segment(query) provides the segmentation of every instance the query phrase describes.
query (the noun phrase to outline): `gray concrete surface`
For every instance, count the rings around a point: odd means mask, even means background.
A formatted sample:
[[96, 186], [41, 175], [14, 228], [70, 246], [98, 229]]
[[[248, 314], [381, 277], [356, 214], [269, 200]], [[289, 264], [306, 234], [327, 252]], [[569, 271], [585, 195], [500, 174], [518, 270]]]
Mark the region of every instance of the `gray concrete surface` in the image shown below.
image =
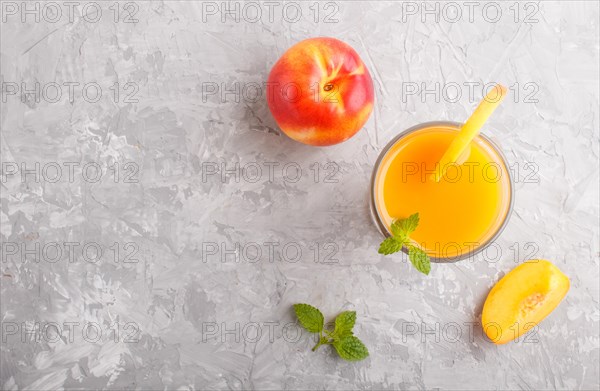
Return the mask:
[[[221, 2], [164, 1], [55, 3], [2, 1], [0, 56], [3, 85], [1, 116], [1, 312], [2, 328], [0, 389], [7, 390], [93, 389], [186, 390], [229, 389], [599, 389], [599, 11], [597, 2], [444, 3], [398, 2], [316, 2], [231, 4], [228, 16]], [[485, 256], [451, 265], [435, 265], [429, 278], [416, 273], [403, 256], [383, 257], [376, 254], [380, 237], [368, 214], [368, 189], [372, 165], [386, 142], [405, 128], [427, 120], [465, 120], [484, 93], [487, 82], [509, 85], [510, 95], [483, 130], [503, 147], [517, 179], [514, 213], [505, 232]], [[281, 135], [265, 104], [263, 84], [274, 61], [290, 46], [303, 38], [325, 35], [345, 40], [359, 52], [375, 79], [376, 107], [364, 129], [346, 143], [327, 148], [306, 147]], [[484, 338], [479, 323], [482, 304], [495, 281], [528, 257], [553, 260], [571, 278], [571, 290], [563, 303], [534, 331], [517, 342], [497, 347]], [[357, 364], [341, 361], [328, 346], [312, 353], [313, 338], [297, 328], [291, 306], [300, 301], [318, 306], [329, 320], [345, 308], [358, 311], [356, 333], [370, 349], [370, 358]]]

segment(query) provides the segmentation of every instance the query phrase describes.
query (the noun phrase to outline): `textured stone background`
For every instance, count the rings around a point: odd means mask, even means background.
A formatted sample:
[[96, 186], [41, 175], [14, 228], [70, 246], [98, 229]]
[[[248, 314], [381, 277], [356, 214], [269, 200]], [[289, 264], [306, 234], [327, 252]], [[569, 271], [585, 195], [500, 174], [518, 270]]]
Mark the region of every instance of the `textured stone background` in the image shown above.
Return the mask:
[[[59, 2], [61, 19], [40, 2], [40, 21], [22, 11], [20, 2], [3, 2], [0, 54], [3, 85], [1, 128], [2, 177], [1, 190], [1, 312], [2, 328], [0, 388], [9, 390], [74, 388], [159, 390], [166, 389], [599, 389], [599, 11], [597, 2], [503, 3], [497, 16], [495, 4], [474, 2], [472, 17], [465, 3], [451, 9], [438, 2], [439, 23], [418, 3], [380, 2], [302, 2], [298, 21], [293, 7], [284, 19], [282, 3], [260, 5], [262, 17], [253, 23], [256, 7], [222, 18], [223, 4], [186, 1], [98, 2], [103, 14], [82, 2], [68, 15], [69, 6]], [[515, 209], [507, 229], [486, 256], [456, 264], [434, 266], [429, 278], [416, 273], [403, 256], [383, 258], [375, 253], [380, 237], [371, 221], [368, 206], [369, 179], [374, 161], [386, 142], [407, 127], [428, 120], [465, 120], [483, 94], [484, 83], [503, 82], [512, 92], [484, 130], [502, 145], [517, 177]], [[301, 145], [280, 134], [256, 85], [264, 82], [273, 63], [289, 46], [304, 38], [322, 35], [338, 37], [356, 48], [373, 74], [377, 101], [373, 115], [360, 134], [340, 145], [320, 149]], [[553, 260], [572, 280], [568, 297], [527, 339], [497, 347], [485, 339], [478, 325], [483, 302], [491, 286], [516, 264], [533, 257]], [[347, 308], [358, 312], [357, 334], [370, 349], [371, 358], [359, 363], [343, 363], [327, 346], [313, 354], [311, 335], [299, 334], [290, 305], [297, 302], [313, 303], [330, 318]], [[34, 170], [39, 163], [39, 173], [9, 175], [17, 164]], [[41, 91], [22, 95], [22, 83], [31, 90], [38, 82]], [[96, 246], [102, 248], [102, 257], [93, 262]], [[57, 102], [55, 85], [63, 86]]]

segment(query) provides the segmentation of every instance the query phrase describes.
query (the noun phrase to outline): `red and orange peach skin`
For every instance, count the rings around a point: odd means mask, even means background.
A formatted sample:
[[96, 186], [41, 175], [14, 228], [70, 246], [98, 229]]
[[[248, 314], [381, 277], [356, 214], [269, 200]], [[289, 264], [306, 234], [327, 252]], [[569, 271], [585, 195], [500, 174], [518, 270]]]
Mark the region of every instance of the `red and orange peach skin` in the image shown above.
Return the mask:
[[270, 110], [283, 132], [293, 139], [309, 145], [324, 146], [340, 143], [355, 135], [364, 125], [372, 112], [374, 99], [373, 83], [367, 68], [355, 50], [347, 44], [334, 38], [321, 37], [301, 41], [286, 51], [273, 67], [268, 78], [267, 99]]

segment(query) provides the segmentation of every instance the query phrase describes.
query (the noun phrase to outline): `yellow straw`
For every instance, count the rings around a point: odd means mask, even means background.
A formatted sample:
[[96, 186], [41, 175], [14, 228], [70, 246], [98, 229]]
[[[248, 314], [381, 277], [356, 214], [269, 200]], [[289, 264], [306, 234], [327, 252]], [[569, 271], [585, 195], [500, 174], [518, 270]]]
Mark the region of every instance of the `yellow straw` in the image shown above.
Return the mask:
[[446, 151], [439, 162], [438, 168], [432, 178], [437, 182], [444, 176], [449, 165], [456, 163], [457, 161], [470, 145], [471, 141], [479, 134], [481, 128], [506, 95], [507, 89], [498, 83], [486, 96], [480, 103], [474, 112], [461, 128], [459, 132]]

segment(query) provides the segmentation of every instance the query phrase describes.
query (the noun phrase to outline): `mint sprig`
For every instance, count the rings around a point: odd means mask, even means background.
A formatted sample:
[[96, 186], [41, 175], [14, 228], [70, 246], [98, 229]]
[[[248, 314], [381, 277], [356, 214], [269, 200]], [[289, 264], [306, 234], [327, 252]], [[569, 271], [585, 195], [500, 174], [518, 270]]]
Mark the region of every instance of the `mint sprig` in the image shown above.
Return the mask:
[[350, 361], [357, 361], [365, 359], [369, 354], [368, 350], [364, 344], [354, 335], [352, 330], [356, 321], [356, 311], [345, 311], [341, 313], [336, 317], [333, 331], [324, 328], [324, 318], [321, 312], [316, 308], [307, 304], [295, 304], [294, 309], [300, 323], [307, 331], [319, 334], [319, 342], [312, 348], [312, 352], [316, 350], [322, 345], [331, 344], [342, 359]]
[[391, 230], [392, 236], [388, 237], [381, 243], [378, 251], [380, 254], [387, 255], [401, 251], [403, 247], [408, 247], [409, 259], [415, 268], [422, 273], [426, 275], [430, 274], [431, 265], [429, 256], [420, 248], [411, 244], [409, 240], [410, 234], [415, 231], [419, 223], [419, 214], [416, 213], [405, 219], [398, 219], [393, 222], [391, 226]]

